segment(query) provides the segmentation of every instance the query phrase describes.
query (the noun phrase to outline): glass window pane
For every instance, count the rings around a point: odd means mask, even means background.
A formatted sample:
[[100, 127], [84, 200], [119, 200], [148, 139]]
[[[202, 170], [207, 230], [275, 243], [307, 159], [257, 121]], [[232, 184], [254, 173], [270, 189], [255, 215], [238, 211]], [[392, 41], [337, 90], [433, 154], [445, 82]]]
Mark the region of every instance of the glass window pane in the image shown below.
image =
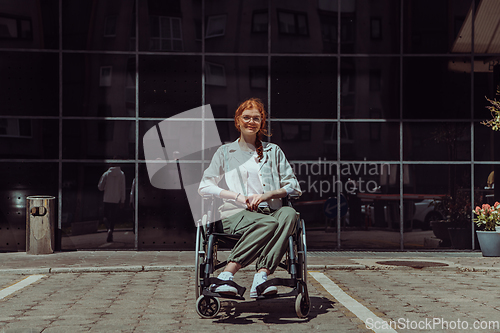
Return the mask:
[[[62, 250], [93, 249], [103, 248], [110, 249], [133, 249], [135, 245], [134, 222], [134, 208], [130, 203], [132, 183], [135, 172], [134, 164], [117, 163], [107, 164], [81, 163], [64, 163], [62, 173], [64, 186], [62, 199], [63, 201], [61, 221], [62, 240], [61, 244]], [[115, 195], [119, 200], [125, 200], [122, 205], [110, 202]], [[109, 236], [109, 229], [113, 229], [111, 242]], [[116, 186], [123, 178], [124, 186]]]
[[319, 57], [273, 57], [271, 68], [271, 88], [272, 98], [271, 113], [273, 117], [280, 118], [322, 118], [331, 119], [337, 117], [337, 96], [336, 92], [337, 86], [337, 59], [328, 57], [323, 58]]
[[82, 54], [66, 54], [63, 59], [63, 116], [122, 117], [135, 116], [135, 78], [135, 57], [127, 55], [97, 54], [88, 55]]
[[59, 113], [58, 108], [58, 92], [59, 88], [58, 79], [58, 55], [49, 53], [25, 52], [2, 52], [0, 55], [2, 66], [2, 73], [0, 76], [0, 84], [3, 88], [3, 92], [0, 96], [0, 103], [2, 107], [1, 115], [24, 116], [37, 116], [41, 115], [52, 116], [57, 116]]
[[[198, 1], [182, 3], [178, 1], [150, 0], [145, 1], [139, 1], [139, 18], [138, 27], [140, 36], [139, 41], [139, 49], [142, 51], [174, 51], [201, 52], [201, 31], [202, 9], [201, 2], [196, 2]], [[171, 44], [171, 38], [176, 40], [174, 45], [167, 43], [167, 39]], [[160, 38], [165, 40], [157, 40]]]
[[451, 58], [445, 57], [441, 58], [429, 57], [408, 57], [403, 59], [403, 117], [407, 119], [470, 119], [471, 113], [471, 78], [470, 71], [455, 70], [453, 63], [460, 60], [460, 58]]
[[[404, 10], [404, 30], [408, 37], [404, 39], [404, 53], [453, 53], [470, 52], [470, 43], [467, 51], [456, 47], [470, 40], [470, 31], [468, 35], [462, 27], [468, 14], [471, 9], [472, 0], [462, 0], [450, 2], [446, 0], [426, 0], [422, 1], [407, 1], [403, 2]], [[462, 31], [461, 35], [458, 31]]]
[[268, 15], [267, 11], [265, 12], [255, 12], [253, 13], [252, 26], [252, 32], [267, 32], [268, 30]]
[[[130, 39], [135, 36], [135, 17], [136, 13], [134, 0], [126, 0], [118, 2], [107, 0], [100, 0], [93, 2], [84, 1], [80, 2], [63, 2], [62, 7], [62, 18], [63, 48], [69, 50], [99, 50], [122, 51], [129, 51], [131, 46], [136, 45], [130, 43]], [[114, 33], [108, 29], [111, 29], [109, 18], [115, 17], [115, 22]]]
[[[404, 191], [409, 212], [408, 216], [414, 216], [406, 221], [404, 239], [404, 247], [410, 249], [472, 249], [473, 225], [471, 219], [472, 211], [471, 204], [472, 200], [471, 183], [471, 169], [469, 165], [438, 165], [408, 165], [407, 176], [408, 181]], [[480, 198], [480, 192], [476, 190], [474, 194], [476, 203]]]
[[[399, 160], [399, 124], [396, 122], [341, 122], [341, 158], [345, 160], [392, 161]], [[332, 125], [332, 130], [331, 137], [335, 138], [331, 140], [325, 140], [325, 147], [332, 158], [336, 157], [337, 141], [336, 137], [337, 133], [337, 127]]]
[[152, 34], [151, 37], [159, 37], [161, 36], [163, 38], [169, 39], [173, 37], [171, 33], [171, 21], [173, 21], [173, 18], [165, 17], [161, 17], [160, 20], [160, 25], [159, 29], [158, 29], [160, 32], [160, 28], [161, 26], [161, 34], [155, 35]]
[[0, 157], [11, 159], [49, 159], [58, 158], [59, 127], [58, 120], [46, 119], [0, 118]]
[[500, 142], [498, 137], [498, 133], [490, 128], [484, 125], [479, 123], [474, 123], [474, 159], [480, 161], [493, 161], [498, 160], [499, 157], [497, 152], [499, 148], [495, 149], [495, 148], [500, 146]]
[[415, 161], [423, 160], [428, 161], [469, 161], [471, 154], [471, 142], [470, 123], [459, 122], [441, 123], [435, 123], [420, 122], [416, 123], [408, 123], [403, 126], [404, 146], [404, 159]]
[[139, 206], [137, 207], [139, 216], [138, 225], [138, 245], [139, 249], [172, 249], [170, 250], [191, 249], [195, 241], [195, 226], [189, 203], [184, 190], [166, 190], [158, 189], [152, 186], [149, 180], [145, 164], [140, 164], [138, 185], [139, 193]]
[[341, 63], [341, 69], [342, 73], [341, 80], [341, 114], [343, 118], [357, 118], [398, 119], [400, 112], [399, 94], [400, 78], [399, 59], [390, 57], [364, 57], [362, 58], [342, 58]]
[[63, 120], [63, 142], [62, 146], [64, 159], [111, 159], [114, 157], [120, 159], [132, 159], [135, 155], [135, 136], [133, 131], [131, 131], [131, 127], [135, 127], [135, 121], [105, 120]]
[[22, 1], [5, 1], [0, 4], [0, 48], [9, 49], [9, 48], [24, 49], [57, 49], [59, 41], [58, 32], [58, 24], [59, 8], [57, 0], [51, 0], [45, 1], [40, 5], [38, 1], [32, 0], [26, 0]]
[[254, 0], [241, 2], [225, 1], [220, 2], [214, 1], [205, 2], [205, 48], [206, 52], [223, 53], [267, 53], [268, 49], [268, 42], [267, 25], [268, 15], [267, 11], [269, 5], [267, 0]]
[[478, 54], [498, 54], [500, 51], [500, 46], [498, 38], [498, 32], [497, 27], [498, 21], [497, 19], [500, 14], [500, 4], [495, 1], [476, 1], [475, 15], [473, 20], [472, 17], [472, 12], [470, 9], [464, 19], [462, 16], [462, 24], [460, 32], [461, 36], [457, 40], [454, 47], [456, 47], [458, 52], [471, 52], [471, 23], [474, 22], [474, 52]]
[[182, 39], [181, 20], [180, 18], [173, 18], [171, 19], [172, 29], [172, 38], [178, 39]]
[[279, 25], [279, 29], [280, 33], [289, 34], [296, 34], [295, 16], [294, 14], [285, 12], [278, 12]]
[[[0, 251], [19, 252], [26, 252], [26, 205], [27, 197], [33, 195], [46, 195], [58, 197], [58, 164], [33, 161], [29, 163], [23, 162], [7, 162], [3, 161], [0, 164], [0, 173], [5, 176], [0, 179], [0, 214]], [[57, 209], [57, 198], [55, 208]], [[0, 142], [0, 147], [3, 146]], [[57, 223], [57, 217], [55, 221]]]
[[214, 105], [220, 110], [221, 106], [226, 110], [222, 112], [229, 113], [223, 117], [233, 118], [238, 105], [250, 97], [256, 97], [262, 99], [266, 106], [266, 110], [269, 112], [267, 104], [267, 89], [263, 89], [259, 87], [252, 86], [252, 82], [251, 69], [259, 68], [267, 72], [267, 57], [225, 57], [207, 56], [206, 59], [206, 103], [211, 104], [215, 114], [220, 111], [214, 111]]
[[147, 55], [140, 56], [139, 75], [141, 79], [140, 83], [139, 98], [141, 102], [139, 112], [141, 117], [157, 117], [162, 118], [169, 117], [178, 113], [198, 107], [202, 104], [201, 99], [201, 57], [191, 56], [156, 56]]

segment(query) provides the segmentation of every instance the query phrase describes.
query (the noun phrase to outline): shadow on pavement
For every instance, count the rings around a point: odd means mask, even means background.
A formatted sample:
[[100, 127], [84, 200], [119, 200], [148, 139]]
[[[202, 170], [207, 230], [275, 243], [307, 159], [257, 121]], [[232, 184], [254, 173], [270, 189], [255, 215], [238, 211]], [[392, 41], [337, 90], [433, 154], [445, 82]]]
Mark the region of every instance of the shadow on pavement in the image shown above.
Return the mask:
[[214, 323], [247, 324], [253, 324], [256, 320], [264, 323], [273, 324], [294, 324], [307, 322], [321, 314], [325, 314], [336, 304], [329, 299], [324, 297], [310, 297], [311, 303], [311, 307], [310, 312], [307, 318], [298, 318], [295, 311], [295, 297], [288, 297], [286, 298], [280, 298], [264, 300], [258, 300], [242, 302], [228, 301], [221, 301], [221, 308], [219, 318], [213, 321]]

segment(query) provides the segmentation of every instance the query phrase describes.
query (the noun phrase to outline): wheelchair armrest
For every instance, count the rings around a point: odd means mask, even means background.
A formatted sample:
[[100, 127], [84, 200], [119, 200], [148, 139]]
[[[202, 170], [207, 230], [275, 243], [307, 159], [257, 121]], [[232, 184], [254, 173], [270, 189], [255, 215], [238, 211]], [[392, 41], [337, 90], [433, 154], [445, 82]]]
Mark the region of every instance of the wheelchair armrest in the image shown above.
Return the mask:
[[288, 206], [293, 207], [293, 202], [294, 202], [299, 199], [300, 196], [294, 195], [288, 195], [281, 199], [283, 200], [283, 205], [284, 205]]

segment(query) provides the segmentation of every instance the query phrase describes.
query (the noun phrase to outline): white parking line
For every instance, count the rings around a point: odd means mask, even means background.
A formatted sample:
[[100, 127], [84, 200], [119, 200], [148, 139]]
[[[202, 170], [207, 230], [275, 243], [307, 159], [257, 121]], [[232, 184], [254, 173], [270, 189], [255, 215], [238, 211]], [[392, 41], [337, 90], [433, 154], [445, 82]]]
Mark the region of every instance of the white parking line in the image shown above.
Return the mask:
[[[377, 333], [396, 333], [398, 332], [391, 328], [376, 328], [382, 326], [385, 320], [384, 320], [377, 316], [367, 308], [347, 294], [337, 285], [330, 279], [322, 273], [318, 272], [309, 271], [309, 274], [325, 288], [334, 298], [365, 323], [366, 327], [371, 329]], [[378, 325], [371, 325], [374, 323], [378, 323]]]
[[0, 291], [0, 300], [1, 300], [19, 290], [35, 282], [44, 277], [46, 276], [44, 275], [32, 275], [8, 287], [1, 290]]

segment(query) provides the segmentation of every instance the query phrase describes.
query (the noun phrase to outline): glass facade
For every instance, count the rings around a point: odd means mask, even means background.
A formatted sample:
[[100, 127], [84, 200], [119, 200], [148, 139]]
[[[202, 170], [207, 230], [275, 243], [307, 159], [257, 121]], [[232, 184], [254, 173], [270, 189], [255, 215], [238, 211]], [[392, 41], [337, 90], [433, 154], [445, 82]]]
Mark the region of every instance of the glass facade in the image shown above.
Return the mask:
[[[60, 249], [192, 249], [194, 242], [194, 221], [185, 192], [180, 187], [161, 191], [150, 184], [143, 147], [143, 135], [166, 118], [210, 103], [221, 142], [230, 142], [239, 137], [232, 120], [238, 104], [251, 97], [261, 98], [269, 114], [270, 141], [282, 147], [299, 180], [304, 194], [295, 206], [306, 222], [312, 249], [424, 250], [429, 249], [472, 249], [476, 246], [470, 212], [473, 205], [500, 201], [491, 181], [492, 172], [500, 168], [499, 137], [480, 122], [490, 117], [487, 98], [494, 98], [500, 82], [500, 33], [497, 28], [500, 5], [496, 0], [325, 0], [306, 1], [270, 0], [231, 1], [227, 0], [98, 0], [94, 1], [26, 0], [0, 2], [0, 82], [2, 86], [0, 121], [0, 167], [4, 175], [0, 181], [0, 251], [25, 251], [26, 199], [27, 195], [53, 195], [57, 197], [57, 233]], [[125, 203], [111, 216], [97, 185], [109, 167], [119, 167], [125, 180]], [[183, 162], [201, 175], [214, 151], [210, 150]], [[110, 220], [114, 220], [114, 242], [106, 241]], [[461, 231], [461, 243], [451, 236]]]

